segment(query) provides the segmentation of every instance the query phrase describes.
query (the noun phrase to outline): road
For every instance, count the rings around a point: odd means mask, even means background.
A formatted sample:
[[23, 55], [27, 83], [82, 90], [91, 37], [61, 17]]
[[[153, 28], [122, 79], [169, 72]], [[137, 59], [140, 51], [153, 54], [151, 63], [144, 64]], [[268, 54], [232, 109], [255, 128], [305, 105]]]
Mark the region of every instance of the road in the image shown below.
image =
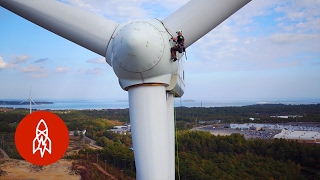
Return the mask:
[[0, 148], [0, 159], [3, 160], [9, 160], [10, 159], [8, 155], [6, 154], [4, 150]]
[[90, 141], [90, 144], [89, 145], [97, 149], [103, 149], [103, 147], [96, 145], [96, 141], [95, 141], [92, 139], [84, 135], [84, 138]]

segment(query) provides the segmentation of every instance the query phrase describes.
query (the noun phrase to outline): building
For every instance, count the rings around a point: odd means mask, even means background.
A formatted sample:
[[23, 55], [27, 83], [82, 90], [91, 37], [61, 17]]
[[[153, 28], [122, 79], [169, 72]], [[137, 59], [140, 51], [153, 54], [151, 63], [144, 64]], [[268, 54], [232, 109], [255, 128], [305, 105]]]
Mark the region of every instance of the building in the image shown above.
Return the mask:
[[131, 125], [126, 125], [122, 126], [115, 126], [111, 129], [109, 130], [115, 133], [122, 134], [126, 135], [128, 132], [131, 132]]
[[311, 131], [295, 130], [291, 130], [283, 129], [281, 132], [281, 133], [275, 135], [274, 138], [279, 138], [291, 140], [296, 140], [300, 142], [311, 143], [320, 143], [320, 131]]

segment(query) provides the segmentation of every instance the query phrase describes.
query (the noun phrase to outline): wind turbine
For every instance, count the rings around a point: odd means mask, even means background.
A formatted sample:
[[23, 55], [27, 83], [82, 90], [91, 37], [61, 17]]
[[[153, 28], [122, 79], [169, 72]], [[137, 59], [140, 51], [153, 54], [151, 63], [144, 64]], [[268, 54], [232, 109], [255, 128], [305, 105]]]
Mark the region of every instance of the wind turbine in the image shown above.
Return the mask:
[[31, 93], [32, 87], [31, 87], [29, 95], [29, 98], [25, 100], [20, 103], [21, 104], [27, 101], [31, 102], [30, 103], [30, 115], [32, 112], [32, 102], [35, 106], [36, 104], [33, 100], [31, 96]]
[[52, 0], [1, 0], [0, 5], [26, 19], [46, 29], [106, 58], [106, 62], [112, 67], [119, 80], [119, 83], [123, 90], [128, 91], [129, 100], [130, 120], [132, 127], [132, 133], [137, 179], [175, 179], [174, 146], [174, 97], [181, 97], [184, 93], [184, 70], [178, 67], [179, 60], [173, 63], [170, 59], [170, 48], [174, 43], [170, 41], [172, 32], [182, 29], [186, 40], [186, 48], [206, 34], [246, 4], [252, 0], [192, 0], [163, 20], [156, 19], [138, 20], [119, 24], [111, 20], [83, 11], [71, 6]]

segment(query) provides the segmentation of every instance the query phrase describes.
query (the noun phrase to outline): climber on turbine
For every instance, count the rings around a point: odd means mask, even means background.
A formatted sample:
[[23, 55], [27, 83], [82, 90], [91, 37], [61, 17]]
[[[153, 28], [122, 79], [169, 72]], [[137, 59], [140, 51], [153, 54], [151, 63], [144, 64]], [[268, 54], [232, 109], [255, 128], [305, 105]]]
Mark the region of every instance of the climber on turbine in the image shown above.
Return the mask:
[[171, 60], [172, 58], [174, 63], [177, 59], [176, 55], [176, 51], [178, 51], [180, 53], [185, 52], [185, 48], [184, 46], [185, 40], [182, 34], [182, 31], [180, 30], [179, 29], [176, 33], [179, 35], [176, 38], [172, 37], [171, 39], [177, 43], [171, 48]]

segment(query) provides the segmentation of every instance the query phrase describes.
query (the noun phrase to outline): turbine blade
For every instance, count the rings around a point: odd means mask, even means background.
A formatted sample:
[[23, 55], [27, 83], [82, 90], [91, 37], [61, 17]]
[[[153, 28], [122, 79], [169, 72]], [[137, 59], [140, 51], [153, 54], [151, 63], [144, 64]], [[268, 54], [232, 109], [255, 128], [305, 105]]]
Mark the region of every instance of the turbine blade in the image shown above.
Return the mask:
[[30, 100], [35, 106], [36, 104], [31, 97]]
[[27, 100], [25, 100], [19, 103], [21, 104], [29, 100], [28, 98]]
[[51, 0], [0, 0], [0, 6], [1, 6], [18, 15], [50, 31], [79, 45], [92, 51], [100, 55], [105, 56], [107, 46], [112, 35], [118, 25], [115, 21], [108, 20], [100, 16], [92, 14], [63, 3], [57, 1]]
[[31, 97], [32, 86], [31, 86], [29, 94], [29, 97]]
[[163, 20], [163, 22], [167, 28], [171, 31], [172, 34], [178, 30], [182, 30], [184, 36], [186, 40], [185, 45], [187, 47], [194, 43], [203, 36], [209, 32], [238, 10], [251, 1], [252, 0], [192, 0]]

